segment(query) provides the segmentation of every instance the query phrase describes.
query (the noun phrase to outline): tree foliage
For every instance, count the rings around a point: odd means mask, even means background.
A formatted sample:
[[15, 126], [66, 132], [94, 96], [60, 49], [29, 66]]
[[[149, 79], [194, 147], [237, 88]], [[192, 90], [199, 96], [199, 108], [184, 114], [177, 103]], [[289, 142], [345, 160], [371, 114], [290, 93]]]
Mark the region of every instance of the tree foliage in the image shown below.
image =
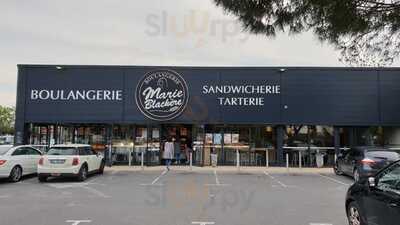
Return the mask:
[[8, 107], [0, 106], [0, 134], [13, 134], [14, 132], [14, 128], [15, 112], [15, 108], [11, 107]]
[[263, 34], [271, 37], [275, 36], [278, 32], [287, 32], [290, 34], [297, 34], [302, 32], [311, 31], [322, 41], [326, 41], [334, 45], [341, 53], [340, 61], [352, 66], [383, 66], [390, 65], [400, 55], [400, 0], [248, 0], [244, 1], [232, 0], [214, 0], [217, 6], [221, 6], [227, 12], [237, 16], [246, 30], [256, 34]]

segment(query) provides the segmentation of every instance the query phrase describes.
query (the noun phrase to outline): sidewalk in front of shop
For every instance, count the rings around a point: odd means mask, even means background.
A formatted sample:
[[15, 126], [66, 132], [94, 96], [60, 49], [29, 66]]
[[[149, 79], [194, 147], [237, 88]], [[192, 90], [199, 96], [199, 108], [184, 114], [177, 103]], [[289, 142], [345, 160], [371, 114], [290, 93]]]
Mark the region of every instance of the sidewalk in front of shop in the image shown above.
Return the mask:
[[[265, 172], [272, 173], [292, 173], [290, 174], [300, 173], [298, 174], [305, 173], [329, 174], [333, 173], [333, 168], [304, 168], [292, 167], [288, 168], [284, 167], [242, 167], [238, 168], [235, 166], [223, 166], [213, 167], [209, 166], [201, 167], [193, 166], [191, 169], [190, 166], [171, 166], [171, 171], [202, 172], [210, 172], [214, 171], [221, 172], [227, 172], [227, 173], [231, 172], [235, 173], [239, 172], [244, 173], [261, 173]], [[106, 167], [105, 171], [111, 172], [126, 171], [161, 171], [165, 170], [165, 166], [153, 166], [149, 167], [133, 166], [113, 166], [111, 167]]]

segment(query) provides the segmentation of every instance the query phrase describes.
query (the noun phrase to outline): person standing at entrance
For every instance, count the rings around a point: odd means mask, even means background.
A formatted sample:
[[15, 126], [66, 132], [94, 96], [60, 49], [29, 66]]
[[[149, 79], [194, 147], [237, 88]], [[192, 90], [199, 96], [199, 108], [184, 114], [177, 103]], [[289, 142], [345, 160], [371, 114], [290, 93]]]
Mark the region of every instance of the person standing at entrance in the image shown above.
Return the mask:
[[185, 151], [184, 149], [186, 156], [186, 164], [189, 164], [190, 162], [190, 154], [193, 153], [193, 150], [189, 147], [187, 143], [185, 143]]
[[179, 141], [178, 141], [174, 138], [172, 139], [174, 146], [175, 157], [176, 161], [175, 164], [180, 164], [181, 156], [181, 152], [180, 145]]
[[174, 156], [174, 144], [171, 140], [171, 138], [167, 138], [169, 139], [165, 142], [164, 147], [163, 157], [165, 161], [167, 170], [171, 170], [170, 169], [171, 162]]

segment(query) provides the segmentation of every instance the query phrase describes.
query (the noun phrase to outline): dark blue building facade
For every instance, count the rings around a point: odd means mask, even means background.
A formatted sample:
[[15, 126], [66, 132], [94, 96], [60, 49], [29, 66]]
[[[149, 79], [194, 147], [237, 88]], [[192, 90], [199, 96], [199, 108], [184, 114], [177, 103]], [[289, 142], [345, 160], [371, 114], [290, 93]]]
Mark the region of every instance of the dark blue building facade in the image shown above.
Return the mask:
[[19, 65], [16, 122], [16, 144], [88, 143], [105, 152], [111, 162], [131, 165], [136, 163], [140, 154], [146, 154], [146, 163], [151, 165], [160, 163], [163, 143], [168, 137], [177, 137], [184, 149], [188, 147], [195, 150], [197, 164], [208, 165], [210, 154], [217, 153], [219, 162], [228, 165], [235, 162], [233, 155], [239, 152], [241, 164], [262, 165], [266, 163], [267, 153], [272, 163], [282, 164], [286, 153], [290, 154], [291, 163], [299, 162], [294, 152], [305, 150], [303, 163], [313, 165], [315, 154], [324, 153], [326, 165], [331, 163], [333, 155], [343, 147], [369, 144], [398, 145], [397, 129], [400, 125], [400, 100], [400, 69], [368, 68], [229, 67], [163, 67], [141, 66], [85, 66]]

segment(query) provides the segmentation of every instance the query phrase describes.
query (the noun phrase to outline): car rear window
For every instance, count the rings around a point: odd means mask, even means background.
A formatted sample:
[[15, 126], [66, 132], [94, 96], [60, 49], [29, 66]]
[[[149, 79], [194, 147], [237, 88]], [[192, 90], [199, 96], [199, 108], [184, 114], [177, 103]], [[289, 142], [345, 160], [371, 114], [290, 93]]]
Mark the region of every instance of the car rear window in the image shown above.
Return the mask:
[[58, 148], [51, 148], [47, 153], [47, 155], [78, 155], [78, 152], [76, 148], [70, 148], [68, 147], [62, 148], [56, 147]]
[[397, 160], [400, 159], [400, 152], [398, 151], [370, 151], [366, 152], [366, 157], [371, 158], [384, 158], [393, 160]]
[[6, 146], [0, 146], [0, 155], [3, 155], [7, 153], [11, 148], [12, 147]]

